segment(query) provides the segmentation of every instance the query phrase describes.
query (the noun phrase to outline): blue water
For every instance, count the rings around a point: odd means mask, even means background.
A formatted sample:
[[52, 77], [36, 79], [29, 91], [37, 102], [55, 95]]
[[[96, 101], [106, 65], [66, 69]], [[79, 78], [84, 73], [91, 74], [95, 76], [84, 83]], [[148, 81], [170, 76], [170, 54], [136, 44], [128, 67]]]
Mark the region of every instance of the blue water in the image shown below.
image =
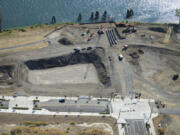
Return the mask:
[[98, 11], [102, 14], [106, 9], [109, 15], [114, 16], [116, 21], [123, 20], [126, 12], [128, 8], [132, 8], [135, 13], [134, 17], [131, 19], [132, 21], [155, 22], [178, 22], [178, 18], [175, 15], [175, 9], [180, 7], [180, 0], [0, 0], [0, 6], [2, 10], [2, 14], [3, 18], [2, 27], [5, 28], [19, 27], [23, 26], [32, 25], [39, 23], [50, 23], [52, 16], [55, 16], [57, 22], [75, 22], [79, 13], [82, 12], [82, 22], [88, 22], [88, 20], [92, 11]]

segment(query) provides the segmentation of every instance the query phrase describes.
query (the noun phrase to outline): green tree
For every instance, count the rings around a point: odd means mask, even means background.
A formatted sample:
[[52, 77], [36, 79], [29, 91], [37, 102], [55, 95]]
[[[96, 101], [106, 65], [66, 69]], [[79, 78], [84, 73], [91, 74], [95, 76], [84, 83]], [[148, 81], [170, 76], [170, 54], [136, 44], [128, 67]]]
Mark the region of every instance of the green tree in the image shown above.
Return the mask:
[[0, 7], [0, 33], [2, 30], [2, 11]]
[[180, 23], [180, 9], [176, 9], [176, 16], [179, 17], [179, 25]]

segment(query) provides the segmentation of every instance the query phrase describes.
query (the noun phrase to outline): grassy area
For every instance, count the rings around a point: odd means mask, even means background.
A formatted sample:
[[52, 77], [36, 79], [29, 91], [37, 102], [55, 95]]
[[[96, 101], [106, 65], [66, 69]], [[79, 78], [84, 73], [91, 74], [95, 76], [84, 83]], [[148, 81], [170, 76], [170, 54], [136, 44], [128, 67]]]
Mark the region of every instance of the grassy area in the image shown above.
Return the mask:
[[47, 122], [43, 122], [39, 121], [33, 122], [28, 121], [23, 123], [25, 126], [34, 127], [45, 126], [52, 123]]
[[98, 99], [98, 101], [108, 101], [108, 99]]
[[33, 100], [33, 104], [34, 103], [40, 102], [40, 100]]
[[[47, 34], [48, 34], [55, 30], [58, 30], [64, 26], [68, 24], [75, 24], [73, 23], [63, 23], [59, 24], [55, 24], [53, 25], [45, 24], [38, 24], [31, 26], [20, 27], [18, 28], [5, 29], [1, 32], [0, 33], [0, 48], [6, 48], [10, 47], [19, 46], [25, 44], [27, 44], [35, 42], [42, 40], [44, 40]], [[1, 50], [0, 52], [1, 54], [18, 52], [20, 51], [24, 51], [36, 49], [40, 49], [48, 46], [49, 45], [48, 42], [44, 42], [29, 46], [21, 47], [5, 50]]]
[[6, 34], [10, 34], [14, 31], [26, 32], [27, 29], [44, 28], [58, 28], [58, 26], [65, 25], [72, 25], [76, 23], [72, 22], [64, 22], [66, 23], [62, 23], [52, 24], [54, 25], [50, 24], [46, 23], [47, 24], [37, 24], [29, 26], [19, 27], [13, 28], [3, 29], [1, 33], [0, 31], [0, 36]]
[[71, 120], [70, 125], [75, 125], [76, 123], [72, 121]]
[[[68, 135], [68, 134], [71, 129], [69, 127], [66, 132], [60, 129], [56, 128], [50, 128], [34, 127], [30, 127], [22, 126], [20, 127], [16, 127], [9, 132], [10, 133], [6, 133], [0, 134], [1, 135]], [[74, 135], [111, 135], [107, 132], [99, 129], [88, 129], [84, 130], [78, 131], [78, 133], [74, 133]]]
[[2, 98], [1, 97], [0, 101], [8, 101], [6, 99]]
[[108, 112], [101, 112], [98, 114], [110, 114], [110, 112], [106, 111]]
[[41, 108], [35, 107], [34, 106], [33, 110], [43, 110]]
[[102, 130], [96, 129], [88, 129], [86, 130], [81, 131], [76, 135], [110, 135], [110, 134]]
[[0, 106], [0, 109], [9, 109], [9, 107], [5, 106]]
[[13, 107], [13, 109], [18, 110], [28, 110], [30, 108], [22, 107]]
[[55, 128], [46, 128], [30, 127], [18, 127], [14, 128], [13, 130], [11, 130], [9, 135], [66, 135], [65, 132], [59, 129]]

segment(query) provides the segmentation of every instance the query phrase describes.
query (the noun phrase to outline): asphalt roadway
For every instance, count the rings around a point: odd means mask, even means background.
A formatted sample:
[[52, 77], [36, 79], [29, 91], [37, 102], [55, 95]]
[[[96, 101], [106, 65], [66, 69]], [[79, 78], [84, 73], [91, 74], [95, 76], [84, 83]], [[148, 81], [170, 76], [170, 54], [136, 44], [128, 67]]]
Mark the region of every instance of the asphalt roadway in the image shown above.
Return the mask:
[[38, 105], [41, 109], [42, 108], [46, 109], [50, 111], [61, 112], [87, 112], [98, 113], [105, 112], [109, 106], [109, 102], [107, 101], [101, 101], [85, 99], [73, 100], [66, 100], [66, 98], [64, 103], [60, 103], [59, 100], [50, 100], [46, 102], [42, 102], [38, 103]]
[[145, 125], [144, 120], [130, 120], [128, 119], [126, 120], [127, 124], [125, 127], [125, 134], [128, 135], [148, 135], [148, 133]]
[[133, 92], [133, 72], [128, 62], [126, 62], [125, 58], [123, 62], [122, 61], [123, 65], [122, 63], [123, 67], [124, 76], [126, 87], [126, 96], [132, 96]]
[[161, 109], [159, 109], [159, 113], [164, 114], [169, 114], [176, 115], [180, 115], [180, 110], [171, 109], [165, 108]]

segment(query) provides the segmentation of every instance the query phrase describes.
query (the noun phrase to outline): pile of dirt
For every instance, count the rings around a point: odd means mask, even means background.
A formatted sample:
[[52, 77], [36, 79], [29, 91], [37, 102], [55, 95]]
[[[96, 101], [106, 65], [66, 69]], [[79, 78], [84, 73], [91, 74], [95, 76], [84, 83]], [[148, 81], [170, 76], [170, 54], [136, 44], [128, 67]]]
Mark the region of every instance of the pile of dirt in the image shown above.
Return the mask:
[[104, 48], [99, 47], [91, 51], [85, 53], [83, 52], [79, 52], [69, 53], [71, 54], [55, 57], [54, 57], [43, 59], [32, 60], [25, 62], [25, 65], [31, 70], [36, 70], [47, 69], [56, 67], [60, 67], [77, 64], [85, 64], [92, 63], [95, 67], [97, 71], [99, 79], [103, 85], [104, 84], [107, 87], [109, 87], [111, 84], [109, 75], [104, 62], [105, 55], [105, 51]]
[[145, 54], [144, 53], [143, 49], [138, 49], [133, 47], [129, 47], [127, 51], [126, 51], [129, 57], [130, 55], [130, 58], [128, 59], [131, 64], [135, 65], [139, 65], [139, 61], [138, 61], [141, 55]]
[[60, 43], [64, 45], [73, 45], [73, 42], [70, 40], [64, 37], [59, 40], [57, 41]]
[[134, 52], [129, 54], [133, 59], [138, 59], [139, 57], [138, 53], [137, 52]]

